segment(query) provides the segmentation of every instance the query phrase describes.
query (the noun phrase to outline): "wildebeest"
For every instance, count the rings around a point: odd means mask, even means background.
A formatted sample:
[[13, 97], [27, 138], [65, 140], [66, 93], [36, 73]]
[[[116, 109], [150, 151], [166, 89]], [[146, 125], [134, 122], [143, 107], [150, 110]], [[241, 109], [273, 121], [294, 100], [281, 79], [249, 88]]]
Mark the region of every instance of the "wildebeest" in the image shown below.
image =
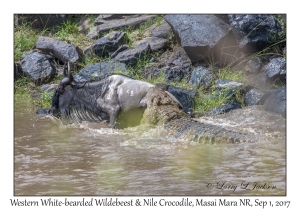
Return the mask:
[[149, 83], [133, 79], [123, 75], [112, 75], [99, 81], [82, 83], [75, 83], [71, 72], [69, 62], [68, 64], [68, 72], [64, 71], [64, 78], [62, 79], [55, 92], [52, 99], [52, 107], [50, 111], [51, 114], [61, 119], [65, 123], [87, 121], [100, 122], [98, 121], [108, 120], [111, 127], [124, 127], [137, 125], [142, 117], [144, 111], [146, 107], [146, 103], [144, 98], [149, 88], [155, 86]]

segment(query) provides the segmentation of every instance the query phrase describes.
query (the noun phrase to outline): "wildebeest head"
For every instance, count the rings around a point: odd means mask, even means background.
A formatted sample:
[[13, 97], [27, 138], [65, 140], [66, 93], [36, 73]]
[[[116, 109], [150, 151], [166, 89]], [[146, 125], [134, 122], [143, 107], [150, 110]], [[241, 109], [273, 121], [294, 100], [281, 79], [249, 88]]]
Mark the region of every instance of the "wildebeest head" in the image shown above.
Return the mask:
[[60, 97], [64, 92], [67, 85], [71, 84], [71, 83], [74, 79], [73, 80], [73, 76], [70, 70], [70, 64], [68, 61], [68, 69], [67, 71], [64, 65], [63, 73], [64, 77], [61, 81], [56, 90], [52, 98], [52, 103], [51, 114], [59, 118], [61, 114], [60, 112], [59, 105], [59, 99]]
[[97, 108], [94, 103], [91, 102], [92, 96], [87, 94], [83, 91], [82, 91], [85, 87], [86, 83], [80, 84], [77, 83], [73, 84], [72, 83], [74, 80], [73, 76], [70, 70], [70, 63], [68, 63], [68, 69], [64, 68], [64, 77], [61, 81], [56, 90], [52, 98], [52, 107], [50, 113], [54, 116], [61, 119], [64, 123], [69, 122], [77, 122], [86, 121], [97, 122], [108, 119], [108, 115], [101, 110]]

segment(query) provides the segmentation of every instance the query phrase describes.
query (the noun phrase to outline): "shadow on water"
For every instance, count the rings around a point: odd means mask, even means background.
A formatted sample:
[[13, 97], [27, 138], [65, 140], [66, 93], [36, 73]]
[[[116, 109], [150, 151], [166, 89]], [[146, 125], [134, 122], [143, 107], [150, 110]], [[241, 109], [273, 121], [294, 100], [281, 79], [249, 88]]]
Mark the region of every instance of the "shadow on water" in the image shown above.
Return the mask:
[[74, 124], [66, 126], [46, 116], [36, 115], [34, 110], [26, 105], [15, 104], [14, 127], [14, 195], [158, 195], [286, 195], [286, 150], [285, 119], [280, 116], [265, 112], [258, 106], [250, 107], [219, 116], [197, 119], [202, 122], [224, 126], [233, 130], [256, 133], [262, 137], [257, 143], [207, 145], [178, 139], [167, 136], [162, 128], [142, 126], [120, 130], [110, 128], [104, 123], [97, 124], [91, 123]]

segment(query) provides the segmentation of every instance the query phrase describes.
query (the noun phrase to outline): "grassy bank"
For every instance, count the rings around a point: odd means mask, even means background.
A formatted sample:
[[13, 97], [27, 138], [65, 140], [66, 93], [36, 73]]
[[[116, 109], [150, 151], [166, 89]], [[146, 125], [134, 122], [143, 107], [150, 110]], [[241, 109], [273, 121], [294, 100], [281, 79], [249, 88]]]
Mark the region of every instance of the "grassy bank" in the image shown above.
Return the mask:
[[[63, 41], [70, 42], [82, 49], [84, 49], [92, 44], [96, 40], [87, 40], [84, 33], [79, 31], [78, 24], [83, 18], [90, 18], [94, 23], [94, 21], [98, 15], [70, 15], [67, 21], [60, 25], [55, 27], [39, 30], [31, 28], [29, 23], [24, 23], [14, 27], [14, 60], [18, 62], [20, 61], [22, 55], [31, 50], [35, 49], [35, 43], [40, 36], [45, 36], [54, 38]], [[43, 107], [51, 107], [51, 101], [52, 93], [48, 93], [40, 92], [40, 86], [37, 86], [30, 81], [26, 76], [15, 81], [14, 86], [14, 93], [15, 99], [29, 100], [34, 105], [38, 108]], [[143, 71], [147, 66], [151, 65], [151, 58], [158, 58], [164, 51], [150, 53], [142, 59], [139, 59], [137, 65], [129, 68], [128, 76], [132, 77], [139, 80], [143, 80], [153, 84], [160, 83], [167, 83], [177, 87], [192, 89], [189, 85], [188, 82], [189, 75], [183, 80], [176, 82], [171, 82], [166, 81], [164, 73], [154, 78], [152, 77], [144, 78]], [[221, 94], [217, 97], [210, 97], [215, 94], [213, 89], [208, 89], [198, 88], [196, 96], [194, 110], [196, 114], [200, 115], [206, 111], [218, 106], [228, 100], [225, 94]], [[158, 14], [155, 19], [149, 21], [142, 25], [137, 29], [130, 28], [119, 30], [125, 33], [126, 44], [132, 47], [134, 42], [145, 38], [144, 34], [147, 29], [154, 24], [159, 25], [163, 23], [163, 16]], [[245, 82], [247, 80], [244, 71], [234, 71], [230, 65], [229, 67], [219, 69], [217, 74], [214, 75], [214, 79], [212, 83], [214, 85], [216, 80], [220, 78], [228, 79], [241, 82]], [[278, 35], [281, 37], [281, 41], [275, 41], [270, 40], [270, 46], [266, 49], [260, 52], [254, 54], [246, 58], [248, 60], [256, 56], [263, 56], [269, 54], [282, 54], [280, 50], [283, 44], [285, 44], [285, 33]], [[77, 63], [77, 69], [73, 69], [71, 73], [75, 74], [87, 65], [110, 60], [110, 57], [102, 58], [94, 56], [91, 57], [85, 57], [81, 63]], [[171, 51], [176, 44], [173, 39], [173, 35], [172, 33], [168, 39], [168, 50]], [[62, 76], [57, 75], [51, 83], [58, 83], [62, 78]], [[243, 98], [240, 92], [235, 96], [243, 105]], [[89, 27], [94, 27], [93, 22]]]

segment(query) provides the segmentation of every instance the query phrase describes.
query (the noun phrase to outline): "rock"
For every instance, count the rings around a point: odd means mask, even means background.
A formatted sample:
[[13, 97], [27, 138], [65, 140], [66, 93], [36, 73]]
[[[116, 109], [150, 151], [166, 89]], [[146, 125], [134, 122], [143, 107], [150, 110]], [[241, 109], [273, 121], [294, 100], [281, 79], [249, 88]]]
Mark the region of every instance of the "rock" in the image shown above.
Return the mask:
[[201, 86], [206, 88], [210, 86], [213, 80], [213, 73], [210, 69], [200, 66], [196, 68], [192, 71], [192, 73], [189, 82], [190, 85], [196, 88], [202, 87]]
[[31, 27], [38, 29], [44, 29], [48, 28], [61, 24], [67, 20], [68, 19], [68, 15], [64, 14], [21, 14], [23, 15], [19, 14], [21, 15], [17, 15], [17, 20], [15, 21], [17, 24], [30, 23], [31, 25]]
[[120, 19], [108, 21], [105, 23], [95, 27], [91, 28], [89, 32], [86, 37], [88, 39], [94, 39], [102, 36], [102, 34], [111, 30], [117, 30], [129, 27], [133, 28], [137, 28], [139, 25], [148, 21], [155, 18], [156, 15], [143, 15], [141, 16], [132, 18], [124, 19]]
[[74, 75], [74, 80], [77, 82], [82, 82], [91, 81], [100, 80], [110, 75], [115, 72], [118, 72], [122, 71], [123, 72], [127, 71], [126, 65], [121, 63], [115, 62], [100, 62], [102, 63], [98, 63], [92, 64], [87, 66], [78, 73], [79, 74]]
[[267, 77], [273, 79], [273, 80], [279, 78], [285, 81], [286, 77], [286, 59], [282, 57], [278, 57], [280, 58], [275, 58], [271, 59], [269, 63], [263, 67], [262, 72], [264, 72]]
[[[236, 99], [236, 98], [235, 94], [240, 90], [244, 90], [245, 86], [243, 83], [241, 83], [234, 81], [226, 79], [218, 79], [215, 84], [214, 88], [212, 89], [216, 90], [220, 90], [217, 92], [215, 92], [214, 97], [220, 97], [218, 96], [223, 95], [222, 97], [226, 98], [227, 102], [228, 101], [232, 99]], [[227, 107], [227, 104], [225, 104], [223, 108], [221, 106], [222, 109]], [[234, 108], [236, 103], [234, 103], [233, 102]], [[228, 105], [228, 107], [231, 107], [231, 105]], [[230, 104], [231, 104], [231, 102], [227, 103]]]
[[147, 43], [143, 43], [139, 45], [135, 48], [133, 49], [128, 49], [119, 53], [114, 59], [115, 60], [127, 64], [125, 65], [133, 66], [137, 64], [138, 60], [139, 59], [143, 59], [144, 56], [149, 52], [150, 48], [149, 44]]
[[256, 57], [252, 59], [247, 62], [245, 66], [245, 71], [250, 74], [255, 74], [260, 72], [262, 67], [262, 62], [260, 58], [258, 57]]
[[225, 89], [229, 89], [236, 90], [244, 87], [244, 84], [239, 82], [234, 81], [226, 79], [218, 79], [216, 82], [215, 86], [213, 87], [216, 89], [220, 89], [218, 90]]
[[171, 55], [168, 59], [164, 60], [160, 65], [162, 67], [162, 71], [166, 74], [165, 75], [166, 80], [171, 81], [180, 81], [189, 74], [192, 65], [191, 61], [183, 49], [184, 48], [178, 47]]
[[51, 81], [56, 73], [56, 71], [53, 60], [51, 57], [38, 52], [33, 50], [23, 55], [21, 59], [22, 67], [23, 72], [34, 82], [38, 85], [49, 82]]
[[148, 37], [144, 39], [133, 43], [133, 46], [137, 46], [142, 43], [146, 43], [145, 42], [149, 44], [150, 46], [151, 51], [153, 52], [158, 51], [165, 48], [167, 45], [167, 40], [162, 38], [152, 37]]
[[42, 109], [38, 109], [36, 112], [36, 114], [41, 115], [50, 115], [51, 114], [51, 110], [50, 109], [40, 108]]
[[41, 91], [50, 93], [56, 89], [58, 85], [59, 84], [46, 84], [41, 86]]
[[121, 45], [117, 50], [110, 55], [110, 58], [115, 58], [117, 54], [125, 50], [129, 49], [129, 46], [127, 45]]
[[282, 87], [273, 92], [266, 100], [263, 106], [264, 110], [272, 112], [279, 114], [281, 114], [283, 117], [286, 116], [286, 86]]
[[231, 101], [224, 104], [216, 108], [211, 111], [210, 112], [215, 115], [219, 114], [223, 114], [228, 112], [232, 110], [242, 108], [240, 103], [236, 100], [232, 101]]
[[247, 52], [256, 52], [265, 49], [269, 44], [271, 39], [276, 39], [276, 37], [280, 31], [280, 26], [275, 19], [275, 15], [261, 14], [246, 14], [248, 15], [240, 14], [229, 14], [229, 22], [233, 29], [233, 32], [237, 38], [239, 43], [238, 43], [240, 48]]
[[94, 25], [100, 25], [107, 22], [109, 20], [119, 19], [128, 18], [128, 16], [133, 17], [137, 17], [141, 15], [137, 15], [121, 14], [102, 14], [100, 15], [96, 18], [96, 19], [94, 23]]
[[156, 84], [156, 86], [162, 88], [162, 89], [167, 91], [173, 95], [181, 104], [183, 106], [183, 110], [191, 117], [193, 117], [193, 110], [192, 108], [195, 101], [196, 90], [191, 90], [175, 87], [171, 85], [163, 84]]
[[88, 56], [94, 54], [100, 57], [104, 57], [111, 53], [115, 51], [119, 48], [119, 46], [125, 43], [125, 37], [124, 39], [125, 34], [124, 32], [120, 32], [114, 31], [110, 33], [94, 42], [93, 44], [84, 51], [84, 54]]
[[152, 37], [156, 37], [165, 39], [169, 39], [168, 38], [171, 34], [172, 33], [171, 28], [168, 23], [165, 23], [161, 25], [154, 28], [150, 33]]
[[[181, 45], [192, 62], [196, 62], [206, 60], [213, 60], [221, 66], [230, 64], [234, 60], [236, 60], [237, 53], [236, 48], [237, 43], [235, 38], [231, 31], [230, 26], [220, 19], [212, 15], [165, 15], [164, 17], [171, 27], [179, 44]], [[213, 59], [211, 56], [213, 53]]]
[[258, 104], [258, 103], [262, 97], [263, 97], [264, 93], [258, 90], [253, 88], [254, 89], [252, 89], [245, 94], [244, 98], [244, 102], [246, 106], [250, 106]]
[[70, 62], [74, 63], [77, 62], [81, 62], [83, 58], [83, 54], [81, 50], [76, 46], [72, 44], [55, 39], [41, 36], [42, 37], [39, 37], [36, 43], [36, 48], [43, 51], [52, 56], [66, 63], [66, 62]]

